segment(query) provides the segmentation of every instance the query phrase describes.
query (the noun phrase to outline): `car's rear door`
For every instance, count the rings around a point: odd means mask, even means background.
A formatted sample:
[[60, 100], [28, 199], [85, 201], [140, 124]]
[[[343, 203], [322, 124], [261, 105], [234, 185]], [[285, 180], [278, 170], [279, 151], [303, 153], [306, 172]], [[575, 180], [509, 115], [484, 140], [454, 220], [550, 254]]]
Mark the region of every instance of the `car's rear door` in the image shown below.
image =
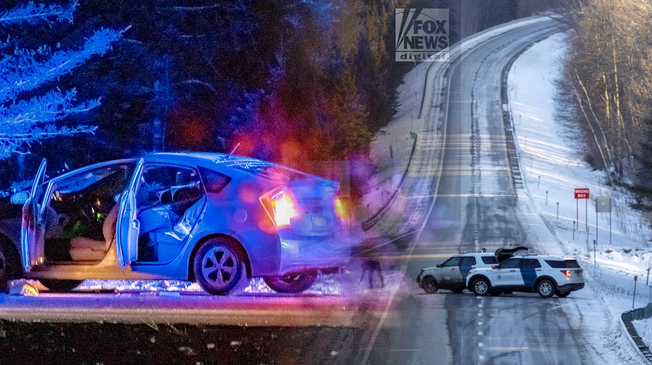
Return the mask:
[[137, 261], [138, 251], [138, 239], [140, 228], [140, 224], [136, 217], [136, 190], [139, 185], [142, 173], [144, 162], [142, 158], [138, 163], [128, 187], [120, 197], [120, 207], [116, 227], [116, 237], [117, 257], [119, 266], [123, 269], [133, 261]]

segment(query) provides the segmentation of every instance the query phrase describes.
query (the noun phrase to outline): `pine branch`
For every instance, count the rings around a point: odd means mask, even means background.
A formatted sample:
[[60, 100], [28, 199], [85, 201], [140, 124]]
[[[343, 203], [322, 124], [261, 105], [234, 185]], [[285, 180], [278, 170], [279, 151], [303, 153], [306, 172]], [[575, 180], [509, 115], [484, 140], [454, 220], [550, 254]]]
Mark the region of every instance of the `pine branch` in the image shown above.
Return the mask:
[[0, 14], [0, 24], [5, 25], [19, 24], [21, 23], [34, 24], [45, 21], [50, 22], [56, 21], [61, 22], [67, 21], [72, 24], [73, 20], [73, 14], [78, 4], [78, 0], [74, 0], [66, 7], [56, 4], [47, 5], [45, 4], [36, 4], [33, 2], [18, 6], [10, 10], [4, 12]]
[[71, 50], [56, 52], [46, 62], [40, 62], [36, 60], [34, 52], [17, 51], [15, 55], [7, 57], [0, 61], [0, 103], [5, 103], [10, 100], [16, 99], [20, 93], [33, 90], [48, 82], [56, 80], [69, 73], [75, 68], [83, 64], [94, 55], [103, 55], [111, 48], [111, 44], [121, 38], [122, 33], [111, 29], [100, 29], [85, 41], [84, 46], [79, 50]]

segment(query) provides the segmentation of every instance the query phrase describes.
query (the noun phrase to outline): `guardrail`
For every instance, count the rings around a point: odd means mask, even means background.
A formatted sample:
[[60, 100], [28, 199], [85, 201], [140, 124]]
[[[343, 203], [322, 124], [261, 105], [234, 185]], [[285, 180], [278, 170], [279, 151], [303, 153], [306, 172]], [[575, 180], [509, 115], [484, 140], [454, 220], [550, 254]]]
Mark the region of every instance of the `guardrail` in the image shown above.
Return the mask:
[[621, 318], [621, 324], [624, 328], [633, 344], [637, 348], [639, 352], [645, 359], [648, 364], [652, 364], [652, 353], [638, 333], [632, 322], [632, 321], [637, 320], [652, 318], [652, 302], [646, 306], [642, 308], [635, 309], [622, 313]]

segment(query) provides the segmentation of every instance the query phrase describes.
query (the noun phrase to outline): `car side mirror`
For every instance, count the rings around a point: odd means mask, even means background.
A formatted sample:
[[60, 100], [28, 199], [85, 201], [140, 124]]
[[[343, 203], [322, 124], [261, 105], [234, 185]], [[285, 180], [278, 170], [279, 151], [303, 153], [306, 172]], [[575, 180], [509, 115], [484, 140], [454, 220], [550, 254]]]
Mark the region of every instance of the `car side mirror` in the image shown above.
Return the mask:
[[492, 265], [491, 267], [492, 269], [496, 269], [501, 268], [497, 265]]
[[443, 264], [437, 264], [436, 267], [439, 268], [443, 267]]
[[14, 205], [23, 205], [28, 201], [30, 197], [30, 193], [26, 191], [22, 191], [13, 194], [10, 199], [10, 203]]

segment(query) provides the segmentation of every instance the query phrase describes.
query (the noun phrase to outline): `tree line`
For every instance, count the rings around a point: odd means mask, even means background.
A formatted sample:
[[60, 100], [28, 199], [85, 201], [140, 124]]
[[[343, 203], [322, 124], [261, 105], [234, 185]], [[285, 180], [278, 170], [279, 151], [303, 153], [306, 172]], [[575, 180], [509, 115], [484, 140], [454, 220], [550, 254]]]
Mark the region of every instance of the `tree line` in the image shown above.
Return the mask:
[[635, 207], [647, 210], [652, 209], [652, 121], [652, 53], [649, 47], [652, 41], [652, 4], [646, 0], [563, 0], [562, 20], [571, 27], [569, 52], [564, 62], [564, 76], [561, 81], [560, 116], [583, 128], [587, 149], [584, 159], [594, 167], [607, 171], [610, 184], [625, 186], [635, 193]]

